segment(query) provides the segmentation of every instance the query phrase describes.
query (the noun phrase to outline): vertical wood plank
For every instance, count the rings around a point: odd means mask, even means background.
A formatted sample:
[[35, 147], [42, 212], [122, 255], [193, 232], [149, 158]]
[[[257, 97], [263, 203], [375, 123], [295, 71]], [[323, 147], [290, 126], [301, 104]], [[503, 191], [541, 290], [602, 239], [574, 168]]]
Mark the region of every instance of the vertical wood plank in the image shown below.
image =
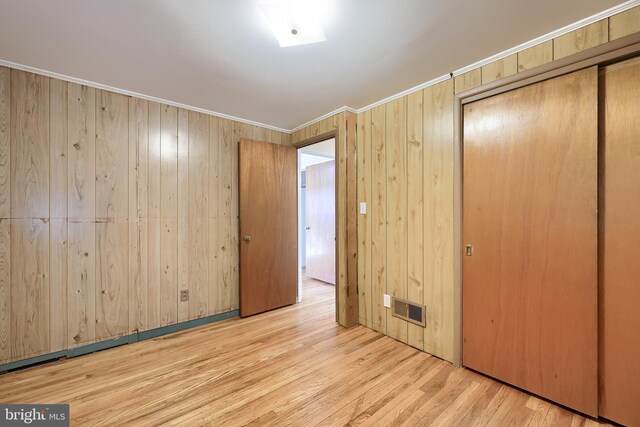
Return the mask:
[[348, 156], [347, 135], [347, 126], [344, 113], [339, 113], [338, 126], [338, 137], [335, 143], [336, 166], [338, 171], [338, 176], [343, 178], [342, 180], [338, 179], [337, 186], [337, 215], [336, 219], [337, 229], [337, 253], [339, 254], [336, 262], [337, 278], [336, 304], [337, 318], [338, 323], [344, 325], [347, 319], [348, 311], [347, 299], [348, 283], [348, 274], [347, 263], [345, 259], [348, 255], [347, 240], [347, 234], [348, 230], [345, 222], [347, 213], [347, 202], [348, 198], [347, 187], [347, 183], [344, 178], [347, 177]]
[[[407, 299], [407, 293], [407, 167], [406, 97], [386, 104], [386, 157], [387, 179], [387, 292], [392, 296]], [[407, 321], [391, 316], [391, 310], [387, 310], [387, 331], [388, 335], [402, 342], [407, 342]]]
[[189, 225], [189, 286], [190, 290], [189, 311], [189, 319], [204, 317], [209, 312], [209, 263], [208, 238], [209, 232], [208, 225], [209, 211], [208, 195], [209, 175], [209, 120], [207, 115], [190, 111], [189, 116], [190, 129], [189, 136]]
[[522, 72], [550, 62], [553, 60], [553, 40], [549, 40], [524, 50], [517, 53], [518, 61], [518, 72]]
[[16, 218], [47, 218], [49, 214], [49, 78], [17, 70], [12, 70], [11, 75], [11, 160], [11, 217]]
[[608, 19], [604, 19], [571, 32], [558, 37], [553, 40], [554, 50], [554, 61], [576, 53], [608, 42]]
[[12, 340], [11, 329], [11, 252], [10, 219], [6, 218], [0, 218], [0, 363], [4, 363], [12, 358], [12, 347], [11, 342]]
[[68, 82], [67, 90], [68, 98], [68, 145], [67, 149], [68, 157], [68, 217], [75, 219], [95, 219], [95, 187], [96, 183], [95, 162], [95, 89]]
[[68, 187], [67, 183], [68, 167], [68, 116], [67, 107], [68, 103], [67, 86], [66, 82], [56, 79], [50, 79], [49, 90], [50, 88], [50, 120], [49, 124], [50, 134], [50, 151], [49, 155], [50, 169], [49, 198], [50, 196], [50, 217], [59, 219], [63, 218], [67, 219], [67, 208], [68, 204], [67, 197]]
[[291, 146], [292, 144], [292, 135], [290, 134], [282, 133], [281, 136], [281, 145]]
[[386, 182], [387, 178], [386, 171], [386, 107], [382, 105], [371, 110], [372, 169], [372, 200], [370, 208], [371, 222], [371, 249], [372, 254], [371, 267], [372, 289], [372, 323], [373, 329], [384, 334], [387, 334], [386, 309], [383, 304], [383, 295], [387, 293], [386, 268], [386, 260], [387, 218], [386, 211], [387, 199]]
[[176, 323], [177, 319], [178, 299], [178, 235], [178, 224], [177, 220], [178, 210], [177, 198], [178, 194], [177, 184], [178, 180], [177, 144], [178, 122], [177, 107], [162, 105], [161, 110], [161, 199], [160, 207], [161, 219], [160, 251], [161, 273], [161, 301], [160, 306], [161, 326]]
[[[67, 263], [68, 251], [68, 239], [67, 232], [68, 228], [66, 218], [50, 219], [50, 244], [49, 251], [50, 263], [49, 296], [50, 316], [48, 320], [50, 341], [50, 346], [47, 351], [54, 352], [62, 350], [67, 348], [67, 334], [69, 313], [67, 300], [68, 292], [68, 267]], [[66, 200], [63, 205], [66, 210]]]
[[337, 223], [346, 222], [346, 256], [338, 261], [338, 265], [345, 263], [347, 280], [346, 287], [343, 292], [343, 300], [346, 310], [346, 316], [341, 324], [348, 327], [358, 325], [358, 296], [357, 283], [358, 279], [357, 260], [358, 255], [357, 224], [358, 209], [357, 196], [357, 143], [356, 139], [357, 125], [357, 118], [355, 113], [347, 111], [343, 114], [346, 127], [344, 134], [346, 139], [342, 142], [346, 145], [346, 180], [345, 184], [346, 198], [346, 210], [343, 216], [337, 215]]
[[149, 102], [149, 149], [148, 153], [149, 165], [149, 184], [148, 203], [149, 217], [147, 243], [147, 271], [148, 275], [147, 290], [147, 328], [152, 329], [160, 326], [160, 304], [161, 294], [160, 290], [161, 278], [160, 239], [160, 219], [161, 181], [161, 105], [154, 102]]
[[147, 330], [148, 268], [147, 257], [148, 221], [149, 211], [148, 207], [149, 177], [149, 101], [130, 97], [129, 102], [129, 302], [129, 331]]
[[609, 17], [609, 42], [637, 32], [640, 32], [640, 6], [636, 6], [636, 7], [616, 15]]
[[518, 55], [516, 54], [511, 55], [483, 66], [481, 69], [481, 77], [483, 85], [517, 73], [518, 67]]
[[131, 222], [139, 218], [147, 218], [149, 214], [148, 204], [149, 205], [148, 195], [149, 191], [149, 102], [138, 98], [129, 98], [129, 212], [128, 216]]
[[231, 293], [230, 299], [231, 303], [230, 310], [239, 309], [239, 212], [239, 140], [243, 138], [251, 139], [253, 135], [253, 131], [251, 125], [234, 121], [234, 136], [231, 147], [231, 158], [232, 172], [231, 183], [232, 187], [231, 212], [231, 251], [233, 263], [233, 271]]
[[98, 292], [96, 300], [96, 338], [103, 339], [114, 337], [126, 333], [129, 327], [128, 284], [128, 249], [129, 245], [128, 236], [129, 227], [126, 221], [96, 223], [96, 281]]
[[[423, 185], [424, 180], [423, 175], [423, 157], [424, 153], [423, 144], [423, 91], [417, 91], [407, 97], [407, 191], [408, 208], [407, 227], [408, 233], [407, 238], [407, 263], [408, 267], [407, 300], [422, 304], [424, 299], [423, 252], [423, 222], [424, 218], [423, 211], [423, 202], [424, 198]], [[420, 326], [408, 323], [408, 344], [422, 350], [424, 346], [424, 329]]]
[[453, 325], [453, 261], [454, 255], [453, 250], [453, 127], [453, 80], [447, 80], [424, 90], [424, 198], [425, 202], [424, 233], [424, 302], [426, 306], [427, 325], [424, 331], [424, 350], [448, 361], [453, 361], [454, 334]]
[[[178, 293], [177, 297], [178, 305], [178, 321], [185, 321], [189, 319], [189, 301], [182, 301], [180, 297], [180, 292], [185, 291], [189, 291], [189, 259], [192, 254], [189, 238], [189, 165], [190, 158], [189, 145], [190, 122], [189, 124], [189, 111], [184, 109], [178, 109], [178, 138], [177, 142], [178, 150], [178, 168], [177, 172], [178, 176], [178, 207], [177, 240], [178, 244], [177, 257], [178, 269], [177, 273], [178, 281]], [[190, 292], [190, 299], [194, 297], [193, 292]]]
[[370, 275], [371, 271], [371, 188], [371, 110], [357, 115], [357, 122], [358, 128], [357, 133], [358, 171], [358, 202], [367, 204], [369, 211], [366, 215], [358, 214], [358, 239], [359, 243], [358, 254], [358, 282], [359, 304], [359, 323], [368, 327], [372, 328], [372, 315], [371, 310], [372, 292]]
[[68, 229], [68, 297], [68, 305], [69, 309], [67, 342], [70, 347], [95, 340], [96, 314], [96, 281], [95, 268], [96, 264], [95, 223], [91, 222], [68, 222]]
[[96, 219], [113, 219], [127, 218], [129, 213], [128, 204], [129, 199], [128, 192], [128, 176], [122, 171], [128, 171], [128, 157], [129, 153], [128, 140], [129, 135], [128, 124], [129, 117], [127, 97], [98, 89], [96, 93]]
[[[48, 326], [50, 310], [49, 301], [49, 225], [47, 220], [37, 219], [12, 219], [11, 224], [11, 327], [12, 357], [17, 359], [29, 357], [48, 352], [50, 347], [49, 330]], [[37, 205], [27, 204], [27, 207], [33, 207]], [[26, 199], [17, 199], [21, 201]]]
[[11, 129], [11, 69], [6, 67], [0, 67], [0, 218], [10, 218], [11, 214], [10, 202], [11, 200], [11, 165], [10, 161], [11, 157], [11, 143], [10, 139]]
[[282, 133], [280, 132], [275, 131], [271, 131], [271, 142], [275, 144], [282, 145]]
[[219, 119], [219, 140], [218, 151], [219, 155], [220, 181], [218, 212], [219, 216], [219, 249], [221, 254], [220, 261], [221, 271], [220, 284], [218, 287], [218, 301], [220, 305], [216, 308], [218, 312], [226, 311], [230, 310], [233, 304], [231, 300], [233, 284], [233, 272], [231, 214], [232, 216], [232, 173], [231, 154], [233, 135], [233, 122], [226, 119]]
[[475, 69], [455, 77], [455, 94], [460, 93], [473, 88], [480, 86], [482, 83], [482, 75], [481, 68]]
[[272, 131], [269, 129], [259, 126], [253, 126], [253, 130], [252, 139], [267, 142], [272, 142]]
[[209, 212], [209, 278], [208, 282], [209, 308], [209, 314], [214, 314], [218, 312], [219, 303], [219, 295], [218, 288], [221, 284], [220, 253], [220, 241], [219, 237], [220, 227], [220, 208], [219, 204], [220, 198], [220, 174], [219, 151], [220, 121], [218, 117], [213, 116], [209, 116], [209, 181], [208, 190]]

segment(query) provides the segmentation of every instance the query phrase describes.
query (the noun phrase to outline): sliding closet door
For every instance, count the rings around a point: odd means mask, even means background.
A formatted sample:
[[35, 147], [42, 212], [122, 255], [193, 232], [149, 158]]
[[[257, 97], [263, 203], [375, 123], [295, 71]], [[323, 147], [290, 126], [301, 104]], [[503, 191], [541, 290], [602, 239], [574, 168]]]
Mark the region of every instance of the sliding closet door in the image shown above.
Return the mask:
[[466, 256], [463, 257], [463, 359], [464, 365], [587, 414], [595, 415], [597, 411], [597, 159], [598, 70], [591, 68], [468, 104], [464, 107], [463, 232]]
[[631, 426], [640, 426], [640, 256], [637, 251], [640, 240], [640, 58], [608, 66], [600, 71], [600, 87], [601, 222], [600, 340], [600, 372], [601, 390], [600, 415], [620, 423]]

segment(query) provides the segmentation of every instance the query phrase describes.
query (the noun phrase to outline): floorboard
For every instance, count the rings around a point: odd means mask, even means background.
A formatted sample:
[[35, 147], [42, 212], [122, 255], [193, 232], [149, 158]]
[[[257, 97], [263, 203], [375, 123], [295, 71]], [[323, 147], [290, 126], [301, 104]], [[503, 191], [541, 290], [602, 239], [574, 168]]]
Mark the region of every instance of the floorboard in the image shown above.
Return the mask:
[[420, 425], [461, 426], [507, 425], [512, 426], [597, 425], [601, 423], [468, 370], [455, 368], [450, 364], [362, 326], [345, 329], [335, 324], [334, 286], [310, 279], [304, 279], [302, 303], [244, 319], [233, 319], [154, 339], [0, 375], [0, 403], [70, 403], [72, 425], [182, 425], [257, 426]]

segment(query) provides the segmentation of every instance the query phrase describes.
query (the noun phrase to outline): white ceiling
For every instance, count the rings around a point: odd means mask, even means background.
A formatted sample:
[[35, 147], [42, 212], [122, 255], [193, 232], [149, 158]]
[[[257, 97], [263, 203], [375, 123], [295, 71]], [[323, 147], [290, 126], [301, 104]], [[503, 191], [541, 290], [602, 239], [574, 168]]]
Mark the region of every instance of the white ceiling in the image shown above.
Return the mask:
[[281, 49], [268, 27], [255, 0], [0, 0], [0, 59], [167, 100], [288, 129], [343, 106], [362, 107], [622, 3], [618, 0], [447, 0], [327, 0], [332, 17], [322, 23], [328, 42]]

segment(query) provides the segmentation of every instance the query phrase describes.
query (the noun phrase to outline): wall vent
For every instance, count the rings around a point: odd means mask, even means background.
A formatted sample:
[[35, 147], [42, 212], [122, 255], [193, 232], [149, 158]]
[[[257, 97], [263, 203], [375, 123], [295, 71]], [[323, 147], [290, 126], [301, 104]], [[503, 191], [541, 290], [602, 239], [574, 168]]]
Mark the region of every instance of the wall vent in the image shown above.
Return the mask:
[[394, 316], [423, 327], [426, 327], [426, 318], [425, 314], [426, 308], [424, 305], [416, 304], [396, 297], [392, 297], [392, 315]]

